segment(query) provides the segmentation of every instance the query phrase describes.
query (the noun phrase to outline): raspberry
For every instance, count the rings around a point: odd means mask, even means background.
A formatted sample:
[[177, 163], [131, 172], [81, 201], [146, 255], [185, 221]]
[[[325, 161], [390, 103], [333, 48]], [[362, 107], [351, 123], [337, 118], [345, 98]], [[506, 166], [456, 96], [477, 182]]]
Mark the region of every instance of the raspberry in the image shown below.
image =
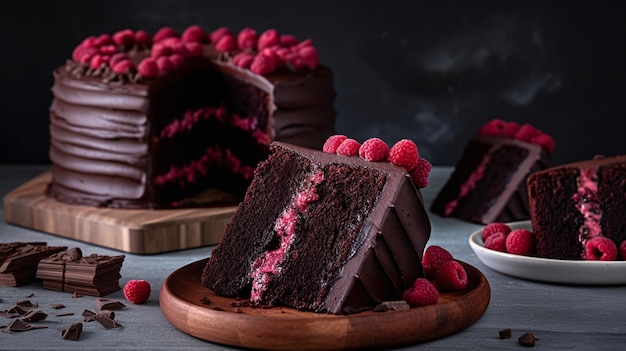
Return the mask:
[[500, 133], [502, 129], [503, 129], [506, 122], [500, 119], [492, 119], [485, 124], [479, 129], [477, 133], [480, 135], [495, 136], [500, 136]]
[[505, 244], [506, 248], [506, 252], [513, 254], [522, 255], [530, 255], [534, 253], [535, 247], [535, 238], [534, 233], [528, 230], [524, 229], [515, 229], [510, 232], [506, 237]]
[[487, 238], [491, 235], [498, 232], [501, 232], [507, 235], [511, 232], [511, 229], [507, 224], [498, 222], [492, 222], [494, 223], [487, 224], [484, 229], [483, 228], [482, 235], [483, 243], [486, 242]]
[[189, 42], [206, 43], [208, 40], [208, 36], [200, 26], [196, 25], [193, 25], [186, 28], [182, 35], [180, 39], [184, 42]]
[[443, 263], [437, 272], [435, 277], [435, 281], [438, 288], [445, 291], [452, 291], [464, 289], [467, 286], [468, 280], [467, 274], [464, 268], [459, 262], [453, 260]]
[[411, 178], [415, 186], [419, 188], [425, 188], [428, 184], [428, 179], [432, 166], [430, 162], [423, 158], [419, 158], [417, 166], [413, 169], [410, 173]]
[[336, 152], [338, 155], [347, 156], [357, 156], [361, 145], [357, 141], [353, 139], [347, 138], [338, 146]]
[[79, 47], [75, 48], [72, 54], [72, 58], [76, 61], [81, 63], [86, 64], [90, 62], [93, 56], [99, 53], [99, 51], [97, 48], [91, 47], [77, 46]]
[[155, 59], [150, 57], [141, 61], [138, 66], [138, 71], [141, 76], [146, 79], [153, 78], [157, 77], [159, 74], [159, 69]]
[[215, 45], [216, 50], [223, 52], [235, 50], [237, 46], [237, 44], [234, 36], [230, 35], [225, 35], [219, 39]]
[[116, 46], [112, 45], [104, 45], [106, 46], [102, 46], [98, 49], [100, 49], [100, 53], [108, 55], [112, 55], [118, 52]]
[[275, 71], [276, 67], [276, 62], [272, 57], [261, 54], [257, 54], [252, 62], [250, 66], [250, 70], [255, 73], [262, 75], [271, 73], [271, 72]]
[[280, 45], [284, 47], [290, 47], [297, 44], [300, 41], [295, 36], [287, 34], [280, 36], [279, 41]]
[[173, 37], [177, 37], [179, 36], [177, 32], [173, 29], [169, 27], [164, 27], [160, 29], [159, 29], [155, 35], [154, 34], [153, 41], [156, 43], [164, 39]]
[[169, 56], [169, 59], [175, 67], [178, 67], [184, 63], [185, 59], [182, 55], [178, 54], [174, 54]]
[[134, 304], [141, 304], [147, 301], [150, 295], [151, 291], [151, 287], [148, 281], [144, 280], [129, 280], [125, 285], [123, 289], [124, 295], [128, 301]]
[[218, 42], [223, 36], [228, 35], [232, 35], [231, 31], [226, 27], [221, 27], [209, 33], [209, 38], [210, 42], [214, 44]]
[[332, 153], [332, 154], [336, 153], [337, 149], [342, 142], [347, 139], [347, 136], [343, 135], [333, 135], [328, 138], [323, 146], [323, 151], [327, 153]]
[[424, 276], [431, 279], [435, 277], [436, 273], [443, 264], [449, 261], [454, 260], [452, 254], [441, 246], [433, 245], [427, 247], [424, 253], [422, 260], [422, 264]]
[[193, 42], [188, 42], [190, 43], [185, 43], [185, 46], [189, 56], [192, 57], [202, 56], [203, 54], [203, 48], [201, 44]]
[[239, 48], [243, 50], [248, 49], [255, 48], [257, 41], [257, 33], [254, 29], [250, 28], [243, 28], [239, 33], [237, 37], [237, 44]]
[[542, 134], [538, 129], [529, 124], [523, 124], [514, 136], [514, 138], [522, 141], [526, 141], [528, 142], [534, 137], [538, 136]]
[[130, 60], [126, 59], [120, 61], [112, 67], [113, 71], [119, 74], [124, 74], [129, 73], [135, 70], [135, 68], [133, 64]]
[[151, 53], [151, 57], [156, 58], [163, 56], [167, 56], [171, 54], [172, 54], [172, 47], [168, 45], [164, 45], [163, 43], [156, 43], [152, 46]]
[[90, 63], [90, 67], [93, 69], [98, 69], [100, 68], [107, 63], [108, 58], [110, 63], [110, 57], [105, 55], [96, 54], [91, 58]]
[[123, 60], [129, 60], [129, 58], [127, 54], [125, 53], [116, 53], [110, 57], [109, 64], [110, 66], [114, 66], [119, 62]]
[[308, 47], [312, 47], [313, 45], [313, 41], [310, 39], [306, 39], [290, 47], [291, 50], [298, 52], [303, 48]]
[[119, 46], [130, 46], [134, 45], [135, 41], [135, 35], [133, 31], [129, 29], [124, 29], [126, 30], [122, 30], [115, 33], [112, 38], [114, 43]]
[[319, 64], [319, 58], [317, 50], [313, 47], [312, 46], [308, 46], [299, 50], [299, 55], [302, 59], [306, 66], [307, 66], [312, 69], [316, 68]]
[[175, 64], [170, 60], [169, 56], [161, 56], [156, 59], [156, 63], [160, 72], [166, 72], [175, 69]]
[[387, 158], [389, 151], [389, 147], [385, 142], [378, 138], [371, 138], [363, 142], [359, 150], [359, 156], [367, 160], [374, 162], [383, 161]]
[[495, 250], [495, 251], [506, 252], [506, 239], [507, 235], [501, 232], [497, 232], [492, 234], [488, 237], [484, 243], [484, 247], [488, 249]]
[[542, 134], [531, 138], [530, 142], [537, 144], [544, 148], [549, 154], [553, 154], [555, 147], [555, 143], [553, 139], [550, 135], [546, 134]]
[[625, 240], [623, 241], [622, 241], [619, 247], [619, 253], [622, 260], [626, 260], [626, 240]]
[[617, 259], [618, 254], [618, 250], [616, 245], [611, 239], [604, 237], [595, 237], [589, 240], [585, 244], [584, 260], [591, 260], [612, 261]]
[[236, 66], [248, 69], [252, 63], [254, 59], [254, 55], [250, 53], [242, 52], [238, 54], [233, 58], [233, 64]]
[[403, 167], [408, 171], [413, 170], [417, 165], [417, 161], [419, 157], [418, 149], [414, 142], [407, 139], [403, 139], [399, 141], [390, 149], [388, 157], [388, 161], [398, 166]]
[[265, 48], [277, 45], [279, 44], [279, 36], [278, 32], [274, 29], [268, 29], [259, 36], [257, 44], [257, 47], [259, 51], [263, 50]]
[[428, 280], [424, 278], [417, 278], [411, 287], [405, 290], [402, 295], [402, 299], [408, 303], [412, 307], [418, 307], [434, 304], [438, 303], [439, 293], [436, 287]]
[[135, 42], [139, 45], [146, 47], [152, 44], [152, 39], [150, 35], [144, 30], [137, 30], [134, 35], [135, 37]]

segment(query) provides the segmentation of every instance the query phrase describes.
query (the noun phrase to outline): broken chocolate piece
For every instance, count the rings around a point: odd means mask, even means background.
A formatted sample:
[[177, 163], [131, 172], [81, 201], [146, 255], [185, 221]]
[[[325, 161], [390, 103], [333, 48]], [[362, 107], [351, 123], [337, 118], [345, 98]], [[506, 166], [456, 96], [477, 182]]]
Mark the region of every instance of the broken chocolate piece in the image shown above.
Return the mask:
[[90, 322], [95, 320], [94, 318], [96, 314], [96, 313], [93, 312], [86, 309], [85, 309], [81, 315], [82, 316], [84, 321], [86, 322]]
[[507, 339], [512, 337], [512, 331], [510, 328], [506, 328], [499, 331], [499, 338], [502, 339]]
[[25, 331], [36, 329], [49, 328], [46, 326], [34, 326], [30, 324], [24, 322], [23, 320], [19, 319], [14, 319], [8, 326], [0, 327], [0, 331], [7, 333]]
[[116, 300], [103, 298], [98, 298], [96, 301], [96, 305], [99, 310], [114, 310], [121, 309], [125, 307], [127, 307], [121, 302]]
[[109, 318], [106, 314], [100, 313], [99, 313], [94, 316], [94, 319], [107, 329], [111, 329], [120, 327], [122, 326], [111, 318]]
[[83, 326], [81, 322], [76, 322], [78, 323], [73, 323], [66, 329], [62, 331], [61, 336], [63, 339], [70, 340], [74, 340], [74, 341], [79, 339], [82, 332], [82, 328]]
[[22, 319], [31, 322], [36, 322], [41, 321], [46, 319], [48, 315], [40, 310], [33, 310], [28, 312], [22, 316]]
[[381, 303], [374, 307], [373, 312], [397, 311], [407, 310], [411, 308], [410, 307], [407, 302], [403, 300], [398, 300], [400, 301], [385, 301]]
[[540, 339], [535, 337], [532, 333], [526, 333], [524, 334], [518, 338], [518, 342], [523, 346], [528, 347], [534, 347], [535, 345], [535, 341]]

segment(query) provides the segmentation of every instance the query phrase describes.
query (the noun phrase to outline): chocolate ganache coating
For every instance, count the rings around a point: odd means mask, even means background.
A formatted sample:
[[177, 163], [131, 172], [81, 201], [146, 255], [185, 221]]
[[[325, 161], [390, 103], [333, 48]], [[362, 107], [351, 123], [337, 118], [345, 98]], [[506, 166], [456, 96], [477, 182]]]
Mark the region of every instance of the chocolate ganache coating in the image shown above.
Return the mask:
[[[331, 70], [321, 65], [311, 68], [291, 69], [283, 68], [261, 74], [235, 64], [233, 58], [238, 51], [219, 52], [214, 44], [202, 43], [201, 54], [187, 59], [179, 66], [155, 77], [145, 78], [138, 72], [115, 73], [110, 67], [93, 68], [93, 62], [80, 62], [75, 58], [54, 70], [53, 101], [50, 108], [51, 159], [53, 179], [47, 193], [64, 202], [97, 206], [131, 208], [171, 207], [177, 203], [177, 190], [171, 184], [189, 179], [187, 196], [202, 189], [202, 185], [196, 179], [204, 172], [198, 166], [207, 156], [201, 152], [223, 153], [221, 164], [226, 163], [242, 174], [226, 191], [242, 192], [248, 184], [250, 171], [267, 152], [267, 144], [273, 140], [280, 140], [320, 149], [329, 135], [333, 134], [335, 121], [333, 75]], [[222, 108], [226, 106], [234, 129], [245, 128], [254, 132], [260, 146], [226, 145], [221, 140], [237, 140], [250, 137], [240, 131], [222, 135], [213, 142], [202, 142], [201, 128], [197, 128], [188, 145], [180, 145], [179, 141], [163, 141], [163, 130], [186, 113], [206, 105], [212, 106], [211, 116], [221, 120]], [[137, 45], [124, 53], [135, 66], [141, 67], [141, 63], [154, 54], [155, 46]], [[215, 122], [199, 121], [203, 128], [215, 130]], [[166, 183], [167, 190], [161, 190], [154, 184], [157, 178]], [[242, 118], [248, 125], [235, 124]], [[217, 174], [223, 171], [208, 171]]]

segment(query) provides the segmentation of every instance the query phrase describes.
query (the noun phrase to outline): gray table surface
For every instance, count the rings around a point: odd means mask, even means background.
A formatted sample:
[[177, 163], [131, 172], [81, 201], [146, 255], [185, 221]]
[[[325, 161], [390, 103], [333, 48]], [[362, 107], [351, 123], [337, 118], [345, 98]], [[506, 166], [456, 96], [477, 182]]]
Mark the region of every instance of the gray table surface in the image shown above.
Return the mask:
[[[523, 348], [516, 339], [527, 331], [539, 338], [534, 348], [544, 350], [564, 349], [587, 350], [618, 350], [626, 348], [626, 286], [614, 286], [606, 287], [557, 285], [523, 280], [498, 273], [485, 266], [472, 251], [468, 243], [468, 236], [482, 226], [431, 215], [432, 235], [429, 243], [443, 246], [457, 258], [474, 266], [483, 272], [491, 285], [491, 301], [484, 315], [469, 328], [439, 339], [404, 347], [397, 350], [474, 350]], [[204, 341], [185, 334], [174, 327], [165, 319], [159, 307], [159, 291], [165, 279], [176, 269], [209, 256], [211, 248], [207, 247], [154, 255], [141, 255], [127, 254], [121, 272], [120, 285], [131, 279], [146, 279], [151, 283], [153, 291], [149, 301], [141, 305], [127, 304], [128, 308], [117, 312], [115, 319], [124, 327], [117, 329], [107, 330], [95, 322], [85, 324], [80, 341], [61, 340], [60, 334], [70, 323], [81, 321], [80, 315], [84, 309], [96, 310], [94, 297], [71, 298], [70, 294], [43, 289], [39, 281], [20, 287], [0, 287], [0, 311], [9, 308], [17, 301], [28, 299], [36, 301], [50, 316], [43, 322], [48, 328], [24, 332], [0, 333], [0, 349], [15, 350], [139, 350], [228, 350], [233, 348]], [[94, 253], [116, 255], [120, 252], [8, 224], [0, 219], [0, 242], [27, 241], [46, 241], [50, 245], [62, 245], [81, 248], [85, 254]], [[0, 165], [0, 193], [2, 197], [14, 188], [46, 170], [47, 166]], [[423, 192], [428, 206], [449, 175], [451, 167], [435, 167], [430, 178], [430, 184]], [[505, 328], [512, 328], [513, 338], [502, 340], [498, 338], [498, 332]], [[67, 307], [62, 310], [51, 310], [48, 305], [61, 302]], [[123, 293], [119, 291], [106, 297], [124, 301]], [[58, 312], [73, 312], [74, 316], [54, 317]], [[0, 316], [0, 326], [9, 324], [10, 320]], [[0, 208], [3, 220], [4, 211]]]

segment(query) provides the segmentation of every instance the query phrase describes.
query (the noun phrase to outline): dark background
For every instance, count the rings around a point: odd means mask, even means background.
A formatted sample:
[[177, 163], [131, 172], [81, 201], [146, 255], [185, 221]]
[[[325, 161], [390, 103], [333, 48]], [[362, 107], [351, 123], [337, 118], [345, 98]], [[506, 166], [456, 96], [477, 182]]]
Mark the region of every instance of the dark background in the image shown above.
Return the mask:
[[124, 1], [0, 1], [0, 30], [2, 90], [0, 96], [0, 163], [48, 163], [48, 110], [51, 100], [52, 70], [66, 61], [75, 45], [89, 35], [115, 32], [124, 28], [144, 29], [153, 34], [162, 26], [170, 26], [180, 31], [192, 24], [198, 24], [208, 31], [224, 25], [235, 31], [248, 26], [261, 32], [268, 28], [314, 40], [323, 62], [335, 71], [337, 131], [361, 141], [376, 136], [391, 144], [402, 138], [411, 138], [419, 145], [421, 155], [437, 165], [454, 165], [470, 136], [486, 121], [495, 118], [531, 123], [552, 135], [556, 142], [555, 163], [563, 163], [592, 157], [597, 154], [612, 155], [626, 153], [626, 68], [626, 1], [234, 1]]

